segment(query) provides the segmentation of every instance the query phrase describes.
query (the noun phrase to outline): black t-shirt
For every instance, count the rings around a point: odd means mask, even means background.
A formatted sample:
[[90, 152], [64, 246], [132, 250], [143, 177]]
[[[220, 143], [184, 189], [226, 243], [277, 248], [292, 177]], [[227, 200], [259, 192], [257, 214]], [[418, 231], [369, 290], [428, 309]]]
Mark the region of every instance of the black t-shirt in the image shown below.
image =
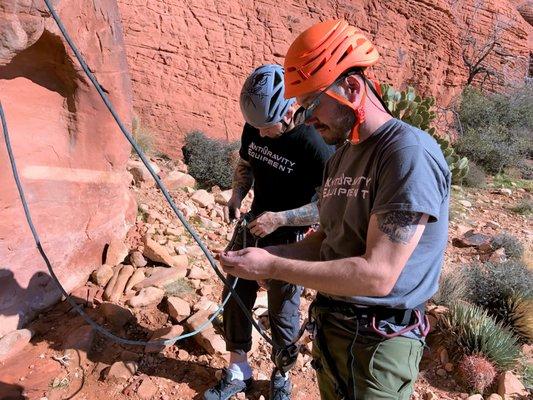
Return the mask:
[[259, 130], [245, 123], [241, 140], [240, 157], [250, 163], [254, 178], [254, 200], [252, 204], [252, 213], [256, 216], [263, 212], [268, 211], [278, 212], [298, 208], [311, 202], [316, 192], [316, 188], [321, 186], [325, 163], [334, 152], [335, 148], [326, 144], [316, 130], [312, 126], [301, 125], [277, 138], [260, 137]]

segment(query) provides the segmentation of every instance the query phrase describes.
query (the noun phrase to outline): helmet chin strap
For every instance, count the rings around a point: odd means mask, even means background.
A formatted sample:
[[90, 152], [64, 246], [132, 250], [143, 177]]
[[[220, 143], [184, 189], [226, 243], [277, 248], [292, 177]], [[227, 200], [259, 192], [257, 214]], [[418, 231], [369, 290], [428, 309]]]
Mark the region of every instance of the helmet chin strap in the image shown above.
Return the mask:
[[366, 98], [366, 88], [365, 88], [358, 106], [356, 106], [347, 99], [341, 95], [331, 90], [327, 90], [326, 94], [353, 110], [356, 120], [351, 130], [348, 140], [354, 144], [358, 144], [360, 140], [360, 134], [359, 129], [361, 125], [365, 122], [366, 117], [364, 109]]

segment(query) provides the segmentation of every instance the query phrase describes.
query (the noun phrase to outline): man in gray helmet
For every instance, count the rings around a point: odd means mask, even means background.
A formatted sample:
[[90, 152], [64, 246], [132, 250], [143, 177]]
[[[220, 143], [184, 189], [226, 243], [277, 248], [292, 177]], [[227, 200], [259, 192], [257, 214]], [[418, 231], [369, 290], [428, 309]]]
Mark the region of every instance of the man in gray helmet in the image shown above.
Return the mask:
[[[276, 65], [263, 65], [252, 72], [243, 85], [240, 97], [241, 110], [246, 122], [241, 138], [240, 159], [233, 178], [233, 193], [226, 210], [228, 220], [240, 217], [241, 202], [254, 185], [254, 198], [248, 218], [250, 238], [246, 245], [263, 247], [294, 242], [301, 239], [310, 226], [318, 222], [318, 209], [316, 203], [316, 189], [320, 186], [325, 163], [335, 150], [327, 145], [313, 127], [298, 123], [292, 118], [297, 107], [294, 99], [284, 99], [283, 67]], [[218, 384], [204, 393], [204, 399], [228, 399], [237, 393], [246, 391], [252, 383], [252, 370], [246, 357], [252, 346], [252, 326], [232, 296], [224, 307], [223, 322], [227, 349], [230, 353], [229, 365]], [[291, 344], [299, 330], [299, 319], [300, 287], [281, 281], [273, 280], [268, 282], [268, 307], [272, 336], [275, 343], [282, 347]], [[280, 400], [290, 399], [291, 387], [289, 379], [278, 372], [272, 375], [269, 399]], [[250, 312], [255, 302], [259, 286], [257, 282], [240, 279], [234, 288]], [[236, 246], [242, 248], [242, 242]]]

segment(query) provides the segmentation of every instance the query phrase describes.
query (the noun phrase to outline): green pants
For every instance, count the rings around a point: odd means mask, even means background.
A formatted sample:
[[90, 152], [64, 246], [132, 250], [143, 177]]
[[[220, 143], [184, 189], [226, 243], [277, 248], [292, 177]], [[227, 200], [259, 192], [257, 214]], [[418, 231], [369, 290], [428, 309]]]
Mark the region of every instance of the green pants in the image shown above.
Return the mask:
[[[408, 400], [413, 390], [413, 386], [418, 374], [419, 363], [423, 352], [423, 341], [404, 337], [398, 337], [386, 339], [365, 329], [358, 320], [342, 320], [332, 313], [324, 312], [314, 312], [314, 316], [318, 326], [318, 331], [313, 344], [313, 358], [322, 400], [340, 399], [345, 391], [345, 399], [370, 400]], [[326, 346], [332, 359], [329, 363], [327, 354], [321, 346]], [[343, 381], [337, 385], [337, 376]]]

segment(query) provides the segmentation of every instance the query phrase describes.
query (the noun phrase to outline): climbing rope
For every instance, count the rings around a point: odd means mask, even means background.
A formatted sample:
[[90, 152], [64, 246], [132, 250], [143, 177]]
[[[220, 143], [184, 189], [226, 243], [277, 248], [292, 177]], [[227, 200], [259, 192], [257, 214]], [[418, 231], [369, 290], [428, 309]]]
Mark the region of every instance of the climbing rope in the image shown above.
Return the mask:
[[234, 296], [235, 300], [246, 317], [265, 340], [277, 350], [280, 349], [269, 336], [262, 329], [245, 306], [235, 290], [238, 279], [231, 285], [219, 269], [213, 257], [192, 227], [188, 223], [175, 204], [172, 198], [160, 179], [151, 166], [147, 158], [120, 119], [113, 106], [81, 55], [49, 0], [43, 0], [69, 46], [72, 50], [80, 65], [92, 83], [119, 127], [121, 131], [145, 165], [173, 211], [192, 237], [197, 243], [208, 260], [215, 273], [228, 289], [229, 293], [213, 315], [199, 327], [192, 332], [164, 340], [148, 341], [129, 340], [115, 335], [98, 324], [87, 315], [83, 310], [69, 295], [59, 281], [43, 248], [38, 234], [33, 224], [29, 208], [24, 195], [10, 142], [6, 119], [0, 101], [0, 114], [5, 142], [10, 161], [13, 174], [27, 221], [39, 252], [44, 261], [53, 280], [67, 300], [89, 325], [106, 337], [120, 344], [133, 345], [173, 345], [177, 341], [193, 336], [207, 328], [210, 322], [214, 320], [222, 311], [230, 296]]

